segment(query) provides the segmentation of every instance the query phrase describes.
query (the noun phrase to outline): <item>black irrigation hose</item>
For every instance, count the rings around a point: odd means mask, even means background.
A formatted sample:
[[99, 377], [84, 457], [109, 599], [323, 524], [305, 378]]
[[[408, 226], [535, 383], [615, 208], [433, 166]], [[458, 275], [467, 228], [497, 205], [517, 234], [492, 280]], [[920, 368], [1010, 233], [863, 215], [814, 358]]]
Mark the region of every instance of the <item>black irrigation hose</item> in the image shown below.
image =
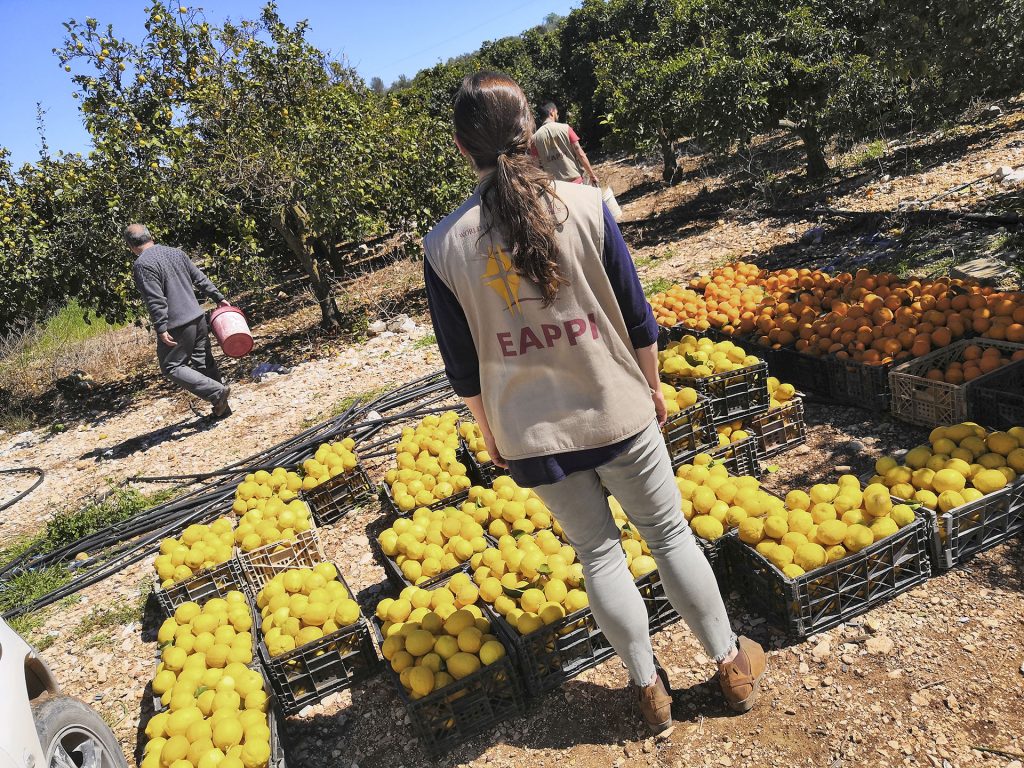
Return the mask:
[[45, 477], [45, 472], [41, 468], [35, 467], [20, 467], [18, 468], [10, 468], [0, 469], [0, 474], [34, 474], [38, 477], [29, 488], [21, 492], [12, 499], [0, 504], [0, 513], [13, 506], [32, 492], [41, 485]]
[[[74, 570], [84, 569], [66, 584], [28, 604], [11, 610], [6, 615], [10, 617], [39, 609], [102, 580], [149, 555], [164, 537], [179, 534], [188, 524], [211, 521], [225, 512], [226, 503], [234, 496], [237, 476], [267, 468], [297, 464], [320, 444], [343, 435], [350, 435], [361, 441], [378, 434], [391, 424], [449, 410], [464, 410], [464, 406], [431, 407], [436, 403], [455, 396], [443, 372], [434, 372], [384, 394], [365, 404], [356, 399], [343, 413], [249, 457], [241, 459], [219, 470], [191, 475], [131, 478], [125, 482], [153, 482], [181, 480], [206, 483], [200, 487], [56, 550], [42, 554], [28, 553], [0, 571], [0, 584], [5, 576], [64, 563]], [[364, 447], [370, 449], [395, 442], [396, 434]], [[97, 553], [83, 560], [73, 559], [89, 552]]]

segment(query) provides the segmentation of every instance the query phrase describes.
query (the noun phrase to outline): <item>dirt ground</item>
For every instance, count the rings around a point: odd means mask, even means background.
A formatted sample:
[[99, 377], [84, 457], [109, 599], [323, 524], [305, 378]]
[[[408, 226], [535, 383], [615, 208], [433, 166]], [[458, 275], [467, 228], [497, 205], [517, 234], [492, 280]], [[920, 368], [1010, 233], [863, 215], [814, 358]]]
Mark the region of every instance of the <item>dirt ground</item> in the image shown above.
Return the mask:
[[[535, 703], [526, 716], [506, 722], [433, 763], [414, 739], [403, 706], [387, 678], [380, 674], [288, 720], [289, 762], [292, 766], [474, 766], [904, 766], [1021, 768], [1024, 753], [1024, 560], [1019, 536], [959, 569], [930, 580], [860, 618], [794, 645], [745, 608], [741, 594], [727, 596], [734, 627], [772, 648], [768, 675], [756, 710], [742, 717], [729, 717], [711, 680], [714, 669], [687, 628], [679, 623], [653, 637], [656, 650], [675, 687], [674, 714], [679, 723], [669, 739], [651, 740], [640, 729], [623, 667], [614, 657]], [[967, 182], [984, 180], [929, 207], [947, 210], [1015, 210], [1024, 213], [1020, 194], [986, 178], [999, 166], [1024, 164], [1024, 110], [1011, 103], [997, 120], [967, 123], [949, 132], [886, 143], [879, 157], [858, 149], [841, 157], [845, 173], [828, 187], [817, 188], [795, 179], [799, 162], [782, 137], [774, 138], [772, 159], [730, 165], [686, 155], [682, 184], [669, 188], [659, 182], [660, 165], [624, 160], [604, 162], [597, 171], [614, 188], [624, 212], [622, 227], [645, 285], [685, 279], [736, 258], [764, 264], [856, 265], [869, 262], [912, 271], [948, 270], [979, 255], [1022, 264], [1020, 237], [1002, 229], [892, 216], [901, 204], [920, 203]], [[316, 310], [307, 306], [257, 326], [257, 360], [292, 351], [293, 372], [255, 384], [240, 365], [233, 369], [234, 416], [210, 427], [166, 388], [151, 389], [114, 413], [99, 409], [59, 435], [43, 430], [0, 437], [0, 467], [36, 465], [48, 472], [44, 484], [0, 518], [0, 547], [40, 528], [55, 509], [75, 504], [106, 485], [133, 476], [200, 472], [227, 464], [322, 420], [341, 399], [405, 382], [441, 366], [416, 285], [418, 265], [396, 263], [382, 278], [413, 296], [404, 306], [420, 326], [411, 333], [323, 344], [312, 331]], [[68, 692], [92, 702], [112, 724], [127, 754], [135, 754], [139, 724], [148, 714], [143, 694], [153, 670], [152, 614], [109, 627], [98, 619], [149, 591], [153, 564], [147, 560], [45, 611], [32, 639], [56, 637], [44, 654]], [[921, 442], [926, 433], [882, 415], [810, 399], [807, 405], [808, 444], [781, 456], [764, 484], [777, 492], [832, 478], [840, 466], [860, 474], [884, 453]], [[368, 608], [390, 590], [369, 542], [381, 513], [370, 505], [324, 531], [325, 548]], [[860, 219], [791, 213], [767, 216], [757, 210], [824, 207], [879, 215]], [[386, 315], [398, 310], [395, 302], [379, 300], [369, 287], [370, 301]], [[12, 496], [22, 480], [2, 489]]]

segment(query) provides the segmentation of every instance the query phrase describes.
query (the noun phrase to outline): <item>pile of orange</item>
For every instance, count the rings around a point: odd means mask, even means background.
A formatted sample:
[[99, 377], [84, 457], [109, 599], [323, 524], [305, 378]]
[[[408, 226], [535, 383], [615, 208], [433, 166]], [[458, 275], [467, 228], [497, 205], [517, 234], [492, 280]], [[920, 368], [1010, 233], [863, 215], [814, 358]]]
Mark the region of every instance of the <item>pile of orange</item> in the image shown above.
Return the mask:
[[[1024, 342], [1024, 293], [998, 292], [973, 281], [945, 277], [937, 279], [902, 279], [891, 273], [873, 273], [865, 269], [833, 276], [819, 270], [789, 268], [768, 273], [749, 263], [739, 262], [718, 268], [684, 287], [677, 285], [650, 299], [660, 325], [682, 324], [699, 330], [714, 328], [730, 334], [752, 337], [757, 344], [777, 349], [790, 348], [815, 356], [829, 355], [877, 365], [919, 357], [972, 333], [991, 339]], [[985, 373], [979, 356], [978, 370]]]
[[958, 385], [974, 380], [980, 376], [994, 371], [1009, 363], [1024, 359], [1024, 350], [1020, 350], [1008, 355], [996, 347], [982, 347], [974, 343], [964, 349], [962, 361], [958, 360], [950, 361], [944, 366], [937, 366], [930, 369], [925, 375], [927, 379]]

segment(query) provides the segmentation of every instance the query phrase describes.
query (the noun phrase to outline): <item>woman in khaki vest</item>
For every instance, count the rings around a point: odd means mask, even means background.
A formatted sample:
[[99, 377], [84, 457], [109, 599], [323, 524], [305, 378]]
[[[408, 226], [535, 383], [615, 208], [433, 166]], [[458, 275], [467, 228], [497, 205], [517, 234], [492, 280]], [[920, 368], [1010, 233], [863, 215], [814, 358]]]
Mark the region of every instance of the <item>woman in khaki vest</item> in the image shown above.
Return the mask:
[[718, 665], [722, 691], [730, 707], [743, 713], [752, 707], [767, 660], [759, 644], [733, 634], [714, 575], [681, 512], [681, 499], [660, 429], [666, 414], [657, 371], [656, 326], [622, 237], [596, 188], [551, 180], [528, 154], [534, 124], [526, 98], [517, 83], [503, 74], [484, 72], [466, 78], [454, 102], [455, 140], [481, 180], [473, 196], [434, 228], [424, 240], [426, 288], [437, 340], [454, 390], [465, 399], [483, 433], [489, 454], [521, 485], [533, 488], [552, 511], [583, 564], [588, 599], [598, 624], [629, 670], [643, 719], [652, 732], [661, 733], [672, 725], [668, 679], [653, 657], [645, 606], [628, 569], [603, 488], [610, 490], [650, 547], [668, 598]]

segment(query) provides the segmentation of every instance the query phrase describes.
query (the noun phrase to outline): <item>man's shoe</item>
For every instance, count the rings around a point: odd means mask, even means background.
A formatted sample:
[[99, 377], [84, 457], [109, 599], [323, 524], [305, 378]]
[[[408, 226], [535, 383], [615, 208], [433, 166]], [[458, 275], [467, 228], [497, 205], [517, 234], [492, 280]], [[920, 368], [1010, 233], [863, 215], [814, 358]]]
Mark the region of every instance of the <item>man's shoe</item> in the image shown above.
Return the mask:
[[766, 654], [760, 645], [746, 637], [740, 637], [738, 643], [738, 653], [733, 660], [721, 666], [719, 674], [719, 680], [722, 691], [727, 703], [732, 710], [742, 713], [749, 711], [753, 706], [758, 695], [760, 680], [766, 669]]
[[220, 419], [230, 415], [231, 411], [228, 403], [228, 399], [230, 394], [230, 385], [224, 385], [222, 393], [214, 405], [212, 414], [214, 418]]
[[648, 686], [634, 685], [642, 718], [652, 735], [658, 735], [673, 727], [671, 711], [672, 698], [668, 690], [667, 675], [659, 665], [654, 683]]

